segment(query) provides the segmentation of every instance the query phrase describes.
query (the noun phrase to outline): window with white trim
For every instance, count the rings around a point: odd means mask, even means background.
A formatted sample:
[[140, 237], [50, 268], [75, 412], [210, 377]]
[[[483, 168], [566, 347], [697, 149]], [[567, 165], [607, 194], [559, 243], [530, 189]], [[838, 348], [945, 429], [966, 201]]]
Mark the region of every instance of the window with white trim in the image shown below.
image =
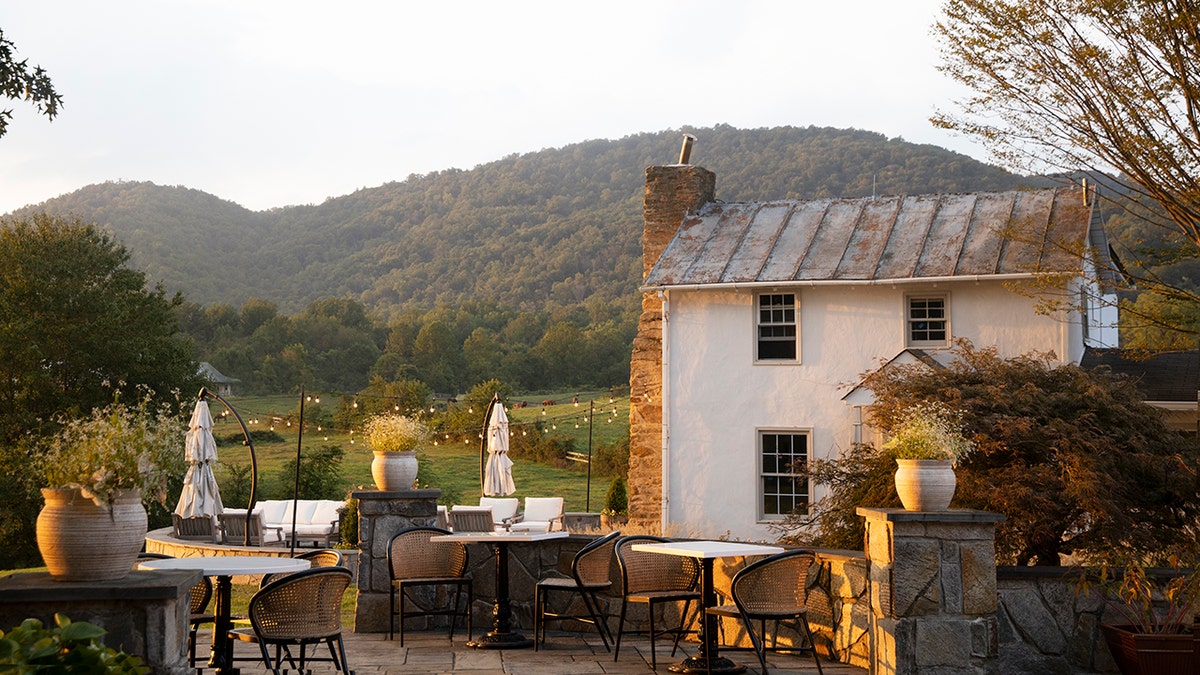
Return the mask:
[[768, 293], [757, 296], [756, 353], [756, 361], [796, 361], [798, 352], [796, 298], [795, 293]]
[[790, 431], [760, 431], [758, 435], [759, 459], [759, 518], [765, 520], [779, 520], [798, 509], [807, 509], [809, 494], [808, 479], [800, 473], [809, 456], [809, 433]]
[[947, 295], [915, 295], [906, 297], [906, 344], [910, 347], [941, 347], [949, 345], [950, 330]]

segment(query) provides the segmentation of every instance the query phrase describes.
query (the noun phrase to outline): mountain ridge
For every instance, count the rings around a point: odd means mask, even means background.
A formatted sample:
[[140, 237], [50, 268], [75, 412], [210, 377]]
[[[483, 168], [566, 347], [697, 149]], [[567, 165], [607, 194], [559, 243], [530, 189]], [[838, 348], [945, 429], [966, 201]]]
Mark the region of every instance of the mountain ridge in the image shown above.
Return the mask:
[[717, 197], [726, 202], [1012, 189], [1037, 182], [936, 146], [914, 144], [868, 131], [822, 127], [780, 127], [743, 130], [721, 125], [637, 134], [614, 140], [598, 139], [506, 157], [468, 170], [450, 169], [417, 175], [310, 204], [255, 211], [199, 190], [144, 181], [97, 183], [9, 214], [18, 218], [40, 211], [96, 222], [128, 246], [134, 264], [152, 280], [201, 304], [224, 303], [237, 307], [253, 296], [273, 301], [284, 311], [295, 312], [317, 299], [336, 296], [353, 299], [384, 319], [406, 308], [479, 301], [526, 310], [586, 303], [623, 314], [636, 309], [640, 276], [641, 203], [645, 168], [677, 159], [681, 133], [698, 136], [691, 160], [717, 173]]

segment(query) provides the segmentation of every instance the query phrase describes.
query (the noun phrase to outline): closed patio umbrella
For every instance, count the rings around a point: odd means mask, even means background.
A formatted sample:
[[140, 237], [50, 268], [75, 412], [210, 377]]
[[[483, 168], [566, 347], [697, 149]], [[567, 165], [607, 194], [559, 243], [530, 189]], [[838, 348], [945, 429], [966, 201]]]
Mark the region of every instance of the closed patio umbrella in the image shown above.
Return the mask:
[[484, 474], [483, 489], [484, 496], [504, 496], [512, 494], [515, 490], [511, 469], [513, 463], [508, 456], [509, 444], [509, 422], [503, 405], [497, 397], [493, 400], [486, 433], [487, 460]]
[[189, 518], [205, 516], [213, 517], [224, 511], [212, 465], [217, 461], [216, 443], [212, 432], [213, 422], [207, 402], [201, 398], [197, 403], [190, 421], [185, 444], [185, 456], [189, 464], [179, 502], [174, 512], [184, 518]]

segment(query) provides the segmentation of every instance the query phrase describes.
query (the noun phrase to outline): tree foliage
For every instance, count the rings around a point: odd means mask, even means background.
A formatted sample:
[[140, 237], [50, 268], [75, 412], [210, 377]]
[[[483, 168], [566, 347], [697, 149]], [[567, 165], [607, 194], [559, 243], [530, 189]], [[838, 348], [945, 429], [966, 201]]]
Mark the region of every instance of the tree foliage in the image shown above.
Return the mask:
[[7, 543], [0, 555], [0, 567], [36, 561], [34, 524], [41, 501], [32, 469], [33, 437], [53, 433], [56, 418], [86, 416], [91, 410], [111, 402], [114, 390], [151, 389], [163, 402], [174, 402], [173, 391], [195, 392], [200, 386], [191, 341], [179, 332], [173, 312], [181, 300], [167, 297], [161, 288], [148, 289], [144, 274], [128, 267], [129, 253], [92, 224], [36, 215], [30, 219], [0, 220], [0, 349], [0, 459], [0, 539]]
[[[62, 106], [62, 97], [57, 93], [47, 72], [40, 66], [30, 67], [27, 60], [18, 60], [15, 44], [2, 36], [4, 31], [0, 30], [0, 90], [5, 98], [30, 102], [37, 108], [38, 112], [51, 120], [55, 118]], [[12, 116], [11, 109], [0, 110], [0, 137], [5, 134]]]
[[[1196, 258], [1200, 248], [1200, 7], [1186, 0], [949, 0], [936, 30], [941, 42], [944, 72], [974, 92], [958, 102], [961, 113], [938, 113], [934, 123], [981, 139], [999, 161], [1015, 170], [1083, 172], [1110, 183], [1103, 194], [1112, 206], [1165, 233], [1149, 238], [1133, 237], [1128, 250], [1161, 264], [1161, 256]], [[1200, 301], [1197, 285], [1165, 276], [1159, 264], [1125, 266], [1138, 291], [1162, 295], [1162, 300], [1127, 307], [1143, 327], [1198, 333], [1195, 322], [1171, 310]], [[1141, 245], [1158, 240], [1162, 247], [1154, 252]]]
[[[1195, 438], [1186, 438], [1166, 426], [1159, 411], [1141, 401], [1134, 382], [1102, 371], [1088, 372], [1074, 365], [1055, 366], [1050, 355], [1029, 354], [1004, 360], [994, 348], [977, 349], [964, 340], [955, 346], [956, 364], [935, 370], [921, 365], [889, 367], [866, 374], [864, 383], [877, 397], [870, 418], [885, 432], [914, 401], [938, 401], [958, 411], [977, 448], [957, 464], [958, 488], [953, 505], [1002, 513], [1006, 521], [997, 530], [997, 557], [1010, 564], [1059, 565], [1062, 553], [1087, 558], [1118, 550], [1151, 556], [1169, 546], [1195, 544], [1195, 522], [1200, 513], [1200, 445]], [[857, 505], [892, 506], [897, 503], [891, 481], [895, 463], [886, 454], [865, 446], [813, 469], [816, 479], [831, 482], [835, 497], [815, 510], [821, 545], [861, 546], [862, 528], [853, 510]]]

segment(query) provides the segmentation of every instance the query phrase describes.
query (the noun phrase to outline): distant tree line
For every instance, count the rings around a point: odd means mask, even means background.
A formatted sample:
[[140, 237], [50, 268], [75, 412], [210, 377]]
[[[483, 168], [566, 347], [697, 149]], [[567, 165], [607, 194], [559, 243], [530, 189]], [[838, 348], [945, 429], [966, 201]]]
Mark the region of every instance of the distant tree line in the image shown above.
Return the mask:
[[630, 353], [637, 317], [627, 303], [615, 304], [596, 300], [576, 305], [552, 305], [539, 311], [522, 311], [477, 301], [425, 310], [406, 309], [385, 322], [370, 317], [364, 307], [354, 300], [332, 298], [314, 301], [297, 315], [284, 315], [272, 301], [251, 298], [238, 309], [226, 304], [201, 305], [186, 301], [178, 307], [180, 329], [195, 340], [199, 360], [207, 361], [224, 374], [241, 380], [240, 391], [250, 394], [292, 393], [304, 385], [307, 390], [355, 393], [375, 383], [422, 382], [433, 394], [456, 395], [485, 380], [498, 379], [521, 391], [541, 391], [562, 388], [605, 387], [627, 381]]

